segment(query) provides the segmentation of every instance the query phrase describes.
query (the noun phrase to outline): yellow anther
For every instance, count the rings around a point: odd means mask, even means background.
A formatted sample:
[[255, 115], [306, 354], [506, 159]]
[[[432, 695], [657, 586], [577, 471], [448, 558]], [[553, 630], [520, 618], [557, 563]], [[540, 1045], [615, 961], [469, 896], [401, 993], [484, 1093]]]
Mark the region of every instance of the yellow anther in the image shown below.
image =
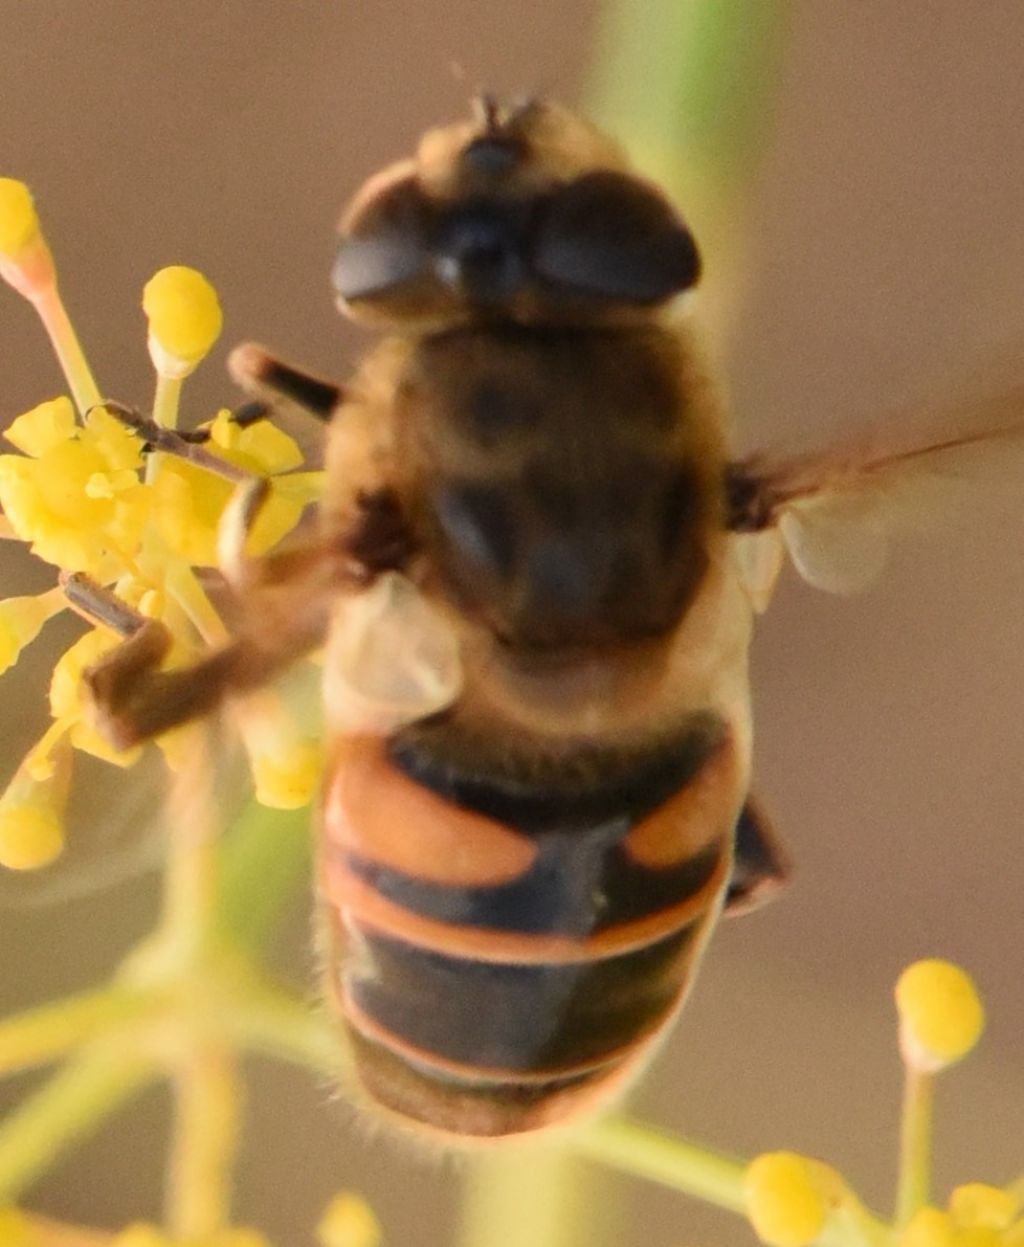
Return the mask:
[[984, 1028], [984, 1010], [973, 981], [960, 967], [946, 961], [932, 959], [918, 962], [907, 968], [898, 980], [895, 994], [900, 1023], [900, 1042], [904, 1060], [924, 1072], [935, 1072], [961, 1059], [975, 1046]]
[[271, 808], [294, 809], [307, 804], [317, 792], [323, 769], [322, 754], [317, 742], [301, 734], [295, 721], [278, 696], [270, 691], [248, 697], [236, 708], [237, 720], [255, 784], [257, 801]]
[[40, 225], [29, 188], [21, 181], [3, 176], [0, 180], [0, 255], [14, 259], [40, 234]]
[[171, 266], [158, 271], [144, 287], [143, 308], [149, 320], [149, 346], [154, 365], [161, 375], [178, 378], [188, 375], [209, 351], [220, 334], [223, 318], [216, 291], [200, 271], [184, 266]]
[[381, 1238], [381, 1227], [376, 1215], [366, 1201], [354, 1193], [346, 1192], [337, 1196], [330, 1202], [317, 1227], [317, 1237], [321, 1247], [377, 1247]]
[[19, 871], [35, 870], [48, 865], [60, 855], [64, 845], [63, 817], [71, 771], [70, 751], [65, 744], [54, 750], [53, 765], [49, 775], [43, 779], [36, 779], [24, 762], [0, 798], [0, 866]]
[[26, 297], [32, 298], [55, 284], [55, 274], [49, 249], [42, 234], [30, 191], [24, 183], [10, 178], [0, 178], [0, 276]]
[[765, 1153], [755, 1159], [747, 1169], [744, 1182], [744, 1198], [748, 1217], [759, 1238], [770, 1247], [805, 1247], [821, 1234], [830, 1213], [839, 1201], [843, 1188], [840, 1176], [821, 1162], [789, 1152]]

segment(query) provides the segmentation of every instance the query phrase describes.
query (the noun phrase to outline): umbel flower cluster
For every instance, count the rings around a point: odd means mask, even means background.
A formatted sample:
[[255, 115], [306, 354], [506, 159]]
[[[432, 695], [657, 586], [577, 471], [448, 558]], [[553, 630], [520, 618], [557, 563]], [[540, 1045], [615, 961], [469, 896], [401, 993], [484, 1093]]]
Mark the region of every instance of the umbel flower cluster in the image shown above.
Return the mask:
[[[202, 578], [216, 565], [217, 522], [232, 493], [231, 469], [272, 479], [272, 490], [251, 538], [253, 552], [265, 550], [292, 530], [320, 488], [321, 472], [300, 470], [303, 456], [293, 440], [265, 419], [245, 424], [223, 410], [199, 431], [177, 441], [181, 453], [156, 452], [115, 413], [121, 409], [97, 386], [61, 299], [54, 262], [26, 186], [11, 179], [0, 179], [0, 274], [37, 309], [62, 366], [71, 395], [52, 398], [13, 420], [2, 434], [15, 453], [0, 454], [0, 535], [27, 543], [34, 554], [64, 574], [83, 573], [144, 615], [163, 621], [175, 639], [170, 662], [185, 663], [228, 634]], [[60, 853], [64, 840], [63, 821], [75, 749], [125, 768], [135, 762], [141, 750], [116, 751], [94, 729], [82, 692], [82, 674], [120, 640], [111, 630], [93, 626], [57, 662], [50, 688], [51, 726], [21, 763], [0, 800], [0, 864], [14, 870], [45, 866]], [[148, 349], [157, 374], [151, 419], [162, 430], [176, 430], [182, 383], [209, 351], [220, 333], [222, 317], [216, 293], [202, 274], [182, 265], [158, 271], [145, 286], [142, 305], [148, 320]], [[318, 781], [319, 755], [315, 742], [302, 734], [279, 699], [269, 692], [240, 702], [235, 712], [252, 767], [258, 801], [276, 808], [291, 808], [307, 803]], [[51, 617], [71, 606], [59, 584], [38, 595], [8, 597], [0, 603], [0, 673], [11, 667]], [[170, 732], [157, 742], [172, 769], [176, 765], [179, 733]]]

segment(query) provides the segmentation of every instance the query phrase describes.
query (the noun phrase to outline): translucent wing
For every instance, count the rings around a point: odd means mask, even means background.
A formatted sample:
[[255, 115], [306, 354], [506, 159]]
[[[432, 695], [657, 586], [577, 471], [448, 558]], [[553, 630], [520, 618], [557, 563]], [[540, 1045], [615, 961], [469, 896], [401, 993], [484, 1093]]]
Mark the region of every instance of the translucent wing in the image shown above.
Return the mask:
[[[43, 908], [98, 893], [163, 868], [168, 837], [175, 834], [173, 786], [183, 781], [168, 768], [159, 749], [150, 745], [133, 765], [123, 769], [75, 750], [70, 795], [64, 815], [65, 842], [62, 853], [50, 864], [35, 870], [17, 871], [0, 867], [0, 910]], [[228, 725], [210, 724], [207, 739], [210, 766], [216, 778], [217, 823], [230, 824], [252, 798], [253, 782], [237, 732]]]
[[852, 593], [868, 585], [884, 565], [892, 536], [901, 530], [930, 527], [943, 515], [955, 512], [958, 501], [994, 495], [1010, 486], [1019, 501], [1024, 489], [1024, 385], [926, 424], [893, 416], [890, 434], [870, 433], [817, 454], [774, 459], [757, 455], [728, 467], [729, 527], [736, 533], [737, 557], [756, 607], [764, 608], [783, 553], [789, 556], [800, 575], [812, 585], [833, 592]]

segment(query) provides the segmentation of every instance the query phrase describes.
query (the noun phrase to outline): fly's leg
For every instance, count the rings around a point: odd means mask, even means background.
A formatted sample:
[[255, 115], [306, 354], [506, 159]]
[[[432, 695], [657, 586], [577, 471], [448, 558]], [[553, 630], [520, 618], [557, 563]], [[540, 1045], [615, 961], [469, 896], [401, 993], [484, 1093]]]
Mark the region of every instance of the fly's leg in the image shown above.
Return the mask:
[[[171, 454], [235, 483], [244, 483], [252, 479], [252, 474], [207, 450], [204, 444], [210, 439], [207, 431], [184, 432], [162, 426], [149, 417], [128, 406], [109, 400], [99, 405], [144, 440], [147, 450]], [[269, 410], [264, 404], [247, 404], [232, 414], [232, 419], [249, 424], [265, 417]]]
[[252, 562], [246, 552], [246, 543], [271, 493], [271, 484], [265, 477], [252, 476], [238, 484], [221, 517], [218, 528], [217, 552], [220, 570], [234, 588], [239, 589], [252, 579]]
[[88, 678], [92, 694], [99, 705], [115, 707], [125, 704], [137, 682], [145, 679], [157, 670], [171, 648], [172, 640], [170, 632], [162, 622], [148, 617], [131, 607], [113, 592], [82, 573], [62, 573], [60, 579], [61, 588], [73, 609], [92, 624], [107, 627], [124, 640], [92, 670]]
[[318, 378], [278, 360], [256, 344], [246, 343], [234, 349], [228, 360], [228, 369], [236, 383], [246, 391], [261, 397], [269, 393], [288, 400], [321, 422], [328, 422], [346, 395], [344, 389], [335, 383]]
[[122, 602], [114, 593], [82, 575], [64, 577], [64, 591], [77, 611], [92, 622], [111, 628], [126, 639], [84, 675], [95, 709], [97, 726], [116, 747], [124, 749], [217, 710], [230, 698], [257, 690], [324, 641], [332, 605], [338, 595], [363, 586], [318, 542], [291, 551], [288, 561], [275, 566], [273, 577], [246, 594], [243, 623], [236, 637], [184, 668], [160, 669], [171, 647], [171, 633], [161, 622], [149, 619]]

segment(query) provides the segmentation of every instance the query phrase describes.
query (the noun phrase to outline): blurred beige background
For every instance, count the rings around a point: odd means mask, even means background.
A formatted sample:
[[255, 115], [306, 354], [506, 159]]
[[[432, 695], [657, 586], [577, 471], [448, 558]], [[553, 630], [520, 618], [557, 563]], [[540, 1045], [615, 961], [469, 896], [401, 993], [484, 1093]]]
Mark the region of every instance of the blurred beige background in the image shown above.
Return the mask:
[[[856, 600], [831, 599], [788, 579], [755, 644], [758, 786], [799, 861], [799, 876], [784, 902], [721, 931], [685, 1019], [635, 1101], [651, 1120], [740, 1152], [787, 1146], [829, 1157], [880, 1206], [890, 1201], [899, 1082], [890, 1003], [891, 982], [907, 960], [937, 953], [973, 969], [990, 1003], [991, 1024], [981, 1052], [940, 1087], [936, 1166], [941, 1190], [953, 1179], [1007, 1179], [1024, 1166], [1024, 904], [1022, 706], [1024, 695], [1024, 524], [988, 510], [955, 532], [901, 549], [881, 585]], [[138, 300], [142, 282], [162, 264], [193, 263], [217, 283], [228, 315], [222, 348], [185, 390], [196, 418], [232, 395], [220, 365], [231, 343], [252, 336], [323, 372], [344, 375], [361, 343], [337, 324], [326, 285], [338, 205], [378, 165], [407, 151], [423, 126], [460, 114], [471, 89], [543, 91], [573, 101], [584, 79], [597, 6], [585, 0], [485, 5], [468, 0], [266, 4], [180, 0], [0, 3], [0, 170], [32, 184], [60, 263], [66, 297], [103, 386], [124, 400], [146, 405], [151, 385]], [[1024, 342], [1024, 9], [1018, 0], [794, 0], [776, 133], [752, 192], [749, 288], [727, 359], [739, 445], [814, 442], [959, 379]], [[382, 1213], [389, 1244], [436, 1247], [452, 1242], [457, 1187], [452, 1167], [422, 1165], [359, 1131], [325, 1089], [281, 1068], [257, 1068], [240, 1193], [240, 1214], [292, 1244], [339, 1185], [360, 1188]], [[7, 1009], [92, 980], [153, 917], [153, 886], [144, 880], [42, 910], [0, 909], [0, 989]], [[114, 1225], [153, 1213], [159, 1197], [164, 1102], [156, 1095], [47, 1178], [34, 1203], [56, 1215]], [[61, 388], [43, 337], [24, 304], [0, 290], [0, 414], [5, 420]], [[752, 1239], [741, 1223], [633, 1183], [623, 1244], [742, 1243]], [[0, 707], [6, 772], [43, 719], [39, 663], [25, 662], [5, 679]], [[0, 564], [5, 594], [47, 584], [23, 558]], [[293, 936], [295, 973], [313, 978], [300, 914]], [[57, 635], [40, 642], [40, 660], [60, 648]]]

